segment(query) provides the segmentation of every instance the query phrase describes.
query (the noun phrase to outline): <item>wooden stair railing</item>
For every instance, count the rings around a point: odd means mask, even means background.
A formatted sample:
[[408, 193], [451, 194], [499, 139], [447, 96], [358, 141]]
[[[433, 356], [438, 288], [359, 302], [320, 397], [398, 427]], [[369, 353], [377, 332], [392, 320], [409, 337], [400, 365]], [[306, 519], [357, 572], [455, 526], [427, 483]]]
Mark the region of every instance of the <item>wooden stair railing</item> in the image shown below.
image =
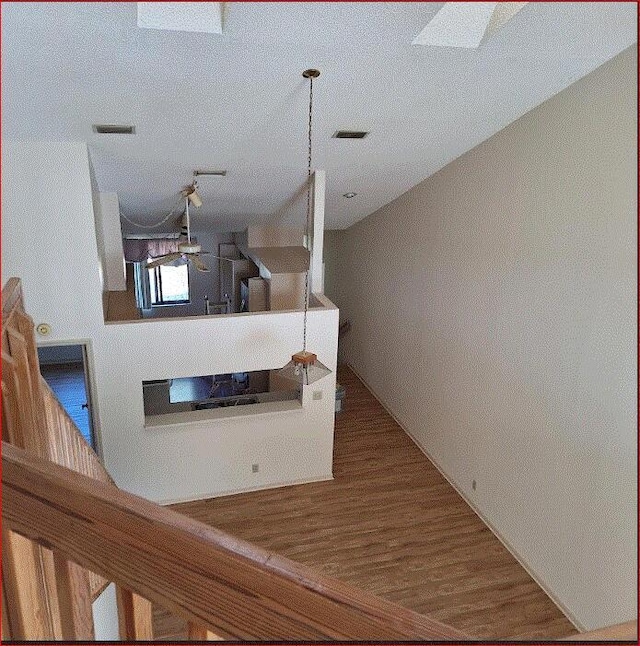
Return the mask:
[[[252, 545], [171, 510], [3, 443], [2, 450], [3, 526], [35, 542], [50, 547], [67, 559], [120, 584], [119, 605], [127, 610], [129, 639], [151, 639], [147, 599], [191, 623], [191, 635], [202, 638], [281, 640], [465, 640], [463, 633], [350, 585], [318, 574], [314, 570]], [[62, 617], [67, 626], [73, 625], [66, 608]]]
[[[91, 477], [113, 484], [102, 464], [41, 376], [36, 346], [33, 320], [25, 313], [20, 279], [10, 278], [2, 292], [2, 436], [5, 441]], [[45, 634], [57, 639], [64, 638], [59, 618], [59, 597], [65, 597], [68, 590], [89, 586], [82, 594], [90, 600], [95, 599], [109, 582], [96, 574], [84, 572], [74, 564], [65, 565], [60, 555], [24, 541], [21, 537], [3, 530], [3, 604], [8, 608], [3, 617], [3, 634], [7, 634], [11, 627], [26, 639]], [[16, 616], [11, 619], [14, 604], [6, 604], [5, 594], [31, 605], [31, 618], [27, 623]], [[89, 626], [89, 615], [83, 622]]]
[[632, 621], [626, 622], [582, 633], [565, 638], [563, 641], [577, 641], [584, 642], [588, 641], [601, 642], [625, 642], [638, 643], [638, 623], [636, 619]]

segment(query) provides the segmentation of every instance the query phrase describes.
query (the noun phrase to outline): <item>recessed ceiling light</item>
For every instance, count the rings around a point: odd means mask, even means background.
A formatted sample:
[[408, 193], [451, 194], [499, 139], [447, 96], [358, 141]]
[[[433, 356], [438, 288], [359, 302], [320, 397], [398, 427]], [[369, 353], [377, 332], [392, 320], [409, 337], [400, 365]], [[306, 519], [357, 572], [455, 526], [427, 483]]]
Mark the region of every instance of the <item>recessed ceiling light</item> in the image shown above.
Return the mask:
[[342, 195], [344, 196], [342, 197], [349, 198], [347, 199], [355, 197], [358, 194], [354, 192], [348, 192]]
[[356, 131], [340, 130], [334, 133], [333, 138], [352, 139], [362, 139], [366, 137], [369, 133], [368, 131]]
[[94, 124], [92, 128], [95, 133], [102, 134], [135, 134], [135, 126], [131, 125], [98, 124]]

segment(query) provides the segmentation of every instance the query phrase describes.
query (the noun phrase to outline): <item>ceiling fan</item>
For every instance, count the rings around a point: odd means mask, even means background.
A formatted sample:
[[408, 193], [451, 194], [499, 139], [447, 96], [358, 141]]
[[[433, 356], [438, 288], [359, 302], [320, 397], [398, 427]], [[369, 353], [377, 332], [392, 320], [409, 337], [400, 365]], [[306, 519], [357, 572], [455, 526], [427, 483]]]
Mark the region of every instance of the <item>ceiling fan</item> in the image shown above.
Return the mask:
[[[200, 258], [201, 255], [210, 254], [210, 252], [202, 250], [201, 245], [191, 238], [189, 210], [189, 202], [193, 203], [194, 206], [198, 207], [202, 205], [202, 201], [196, 190], [196, 182], [194, 182], [183, 189], [181, 193], [185, 200], [185, 210], [183, 218], [183, 235], [178, 244], [178, 251], [167, 254], [154, 259], [147, 265], [147, 269], [152, 269], [161, 265], [165, 265], [170, 264], [180, 259], [185, 259], [193, 263], [197, 270], [203, 272], [209, 272], [210, 270]], [[186, 227], [186, 236], [184, 233]]]

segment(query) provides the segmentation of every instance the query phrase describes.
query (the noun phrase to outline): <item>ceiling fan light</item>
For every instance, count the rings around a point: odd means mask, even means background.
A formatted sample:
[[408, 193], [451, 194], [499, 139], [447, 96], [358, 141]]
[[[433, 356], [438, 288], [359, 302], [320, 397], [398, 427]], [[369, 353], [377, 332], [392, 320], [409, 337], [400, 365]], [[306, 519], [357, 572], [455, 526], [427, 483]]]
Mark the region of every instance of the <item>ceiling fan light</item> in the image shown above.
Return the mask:
[[199, 195], [195, 189], [190, 193], [188, 194], [188, 198], [191, 203], [197, 208], [201, 207], [202, 205], [202, 201]]
[[202, 249], [200, 244], [195, 243], [193, 240], [191, 242], [187, 241], [181, 242], [178, 245], [178, 251], [183, 254], [189, 254], [200, 253]]

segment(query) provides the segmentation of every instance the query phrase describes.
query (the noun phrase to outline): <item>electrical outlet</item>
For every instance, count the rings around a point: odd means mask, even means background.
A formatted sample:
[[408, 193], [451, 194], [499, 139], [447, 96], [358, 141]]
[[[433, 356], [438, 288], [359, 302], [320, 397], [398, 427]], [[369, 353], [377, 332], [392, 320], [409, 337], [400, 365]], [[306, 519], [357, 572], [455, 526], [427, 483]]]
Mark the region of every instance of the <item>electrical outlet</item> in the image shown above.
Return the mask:
[[252, 473], [257, 473], [259, 470], [259, 465], [257, 464], [252, 464]]
[[313, 391], [313, 400], [321, 400], [323, 395], [323, 392], [321, 391]]
[[472, 490], [475, 491], [476, 491], [477, 485], [475, 478], [472, 482]]

